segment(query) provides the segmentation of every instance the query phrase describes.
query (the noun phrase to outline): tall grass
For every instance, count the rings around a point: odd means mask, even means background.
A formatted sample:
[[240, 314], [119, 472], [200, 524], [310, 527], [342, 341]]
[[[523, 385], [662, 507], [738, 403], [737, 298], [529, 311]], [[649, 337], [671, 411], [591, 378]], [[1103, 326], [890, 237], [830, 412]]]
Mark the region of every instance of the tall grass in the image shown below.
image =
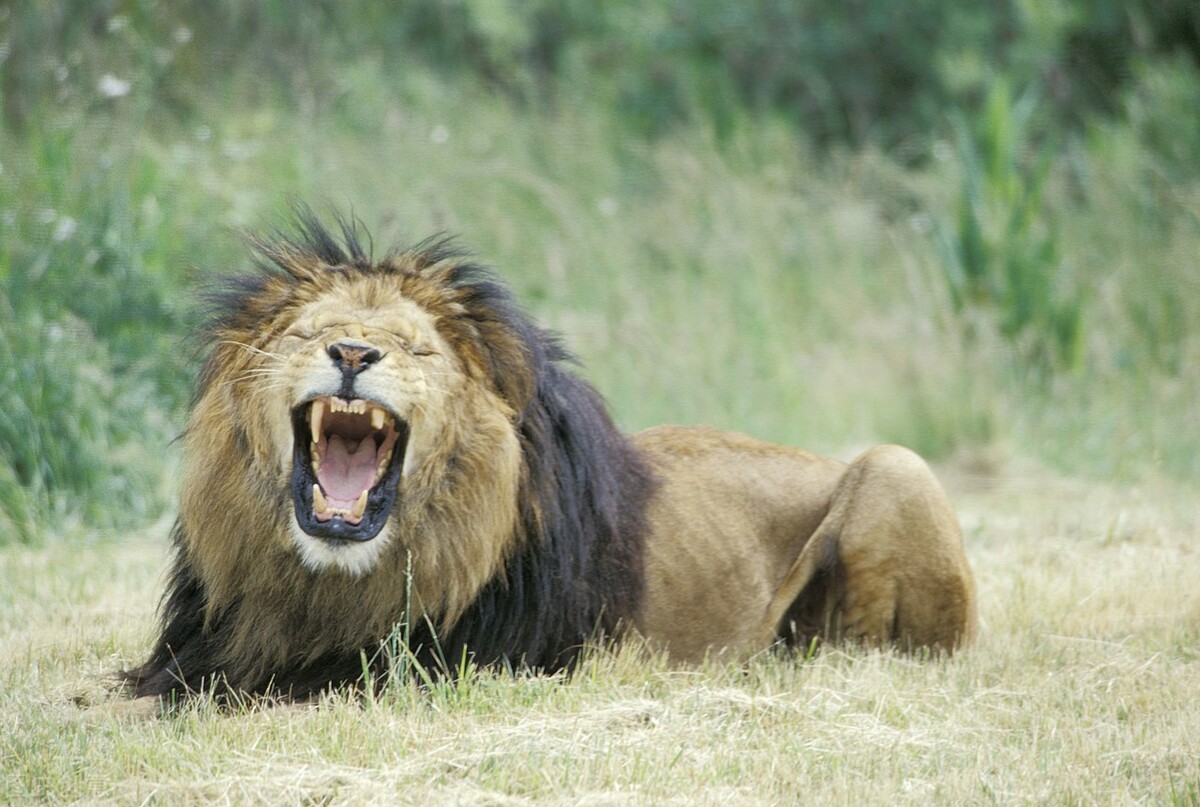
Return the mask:
[[[929, 151], [938, 158], [914, 167], [875, 151], [814, 150], [787, 116], [732, 105], [714, 119], [698, 104], [677, 125], [652, 138], [601, 94], [563, 90], [554, 106], [526, 105], [486, 83], [414, 61], [400, 75], [378, 51], [331, 53], [316, 34], [292, 31], [311, 58], [292, 73], [230, 58], [210, 29], [154, 13], [111, 16], [95, 37], [64, 27], [63, 53], [7, 62], [4, 70], [64, 67], [53, 95], [16, 98], [22, 117], [0, 128], [0, 344], [5, 352], [0, 454], [3, 539], [52, 535], [64, 517], [111, 527], [163, 511], [167, 444], [180, 427], [196, 354], [188, 347], [189, 291], [197, 275], [246, 265], [239, 229], [276, 225], [292, 194], [356, 213], [383, 246], [449, 230], [502, 272], [537, 315], [565, 333], [626, 427], [699, 420], [841, 455], [880, 438], [906, 443], [936, 458], [990, 444], [1083, 474], [1190, 477], [1200, 470], [1200, 417], [1190, 392], [1198, 381], [1197, 182], [1178, 158], [1147, 150], [1200, 84], [1184, 69], [1141, 74], [1125, 98], [1130, 122], [1047, 139], [1033, 104], [997, 83], [981, 117], [967, 118]], [[222, 68], [207, 90], [191, 79]]]
[[134, 156], [120, 141], [82, 129], [77, 132], [51, 122], [42, 132], [0, 133], [7, 160], [0, 178], [0, 312], [0, 460], [7, 483], [0, 494], [8, 521], [0, 536], [31, 540], [68, 529], [72, 523], [112, 528], [160, 512], [165, 500], [161, 482], [165, 449], [173, 434], [173, 413], [186, 388], [189, 360], [182, 346], [183, 307], [175, 294], [181, 273], [167, 268], [171, 230], [163, 225], [156, 200], [163, 192], [154, 162]]
[[1054, 152], [1048, 147], [1036, 148], [1031, 141], [1030, 122], [1037, 100], [1032, 92], [1015, 99], [1007, 82], [1001, 78], [992, 85], [983, 115], [974, 130], [960, 117], [955, 122], [956, 143], [963, 166], [963, 186], [954, 225], [938, 227], [950, 298], [959, 316], [982, 313], [994, 317], [1001, 334], [1023, 353], [1025, 361], [1048, 370], [1078, 368], [1084, 313], [1083, 297], [1066, 276], [1054, 214], [1045, 197]]

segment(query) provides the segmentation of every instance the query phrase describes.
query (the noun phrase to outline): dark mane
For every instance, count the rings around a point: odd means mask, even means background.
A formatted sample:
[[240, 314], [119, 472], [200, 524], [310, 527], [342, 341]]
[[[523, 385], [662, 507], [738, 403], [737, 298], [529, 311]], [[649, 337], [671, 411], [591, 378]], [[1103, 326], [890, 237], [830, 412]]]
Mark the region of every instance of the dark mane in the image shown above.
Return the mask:
[[[536, 325], [492, 272], [466, 260], [448, 238], [432, 239], [373, 263], [351, 224], [339, 218], [342, 239], [335, 237], [305, 208], [297, 208], [296, 236], [255, 241], [260, 256], [256, 273], [228, 280], [219, 291], [206, 295], [210, 315], [204, 329], [208, 338], [226, 328], [253, 329], [253, 318], [268, 319], [269, 285], [305, 283], [304, 274], [288, 267], [319, 264], [327, 272], [360, 271], [421, 277], [436, 269], [461, 312], [458, 327], [475, 335], [490, 384], [516, 411], [523, 466], [519, 492], [518, 552], [507, 561], [503, 575], [486, 584], [456, 623], [442, 635], [423, 622], [395, 631], [407, 637], [410, 653], [429, 670], [451, 674], [464, 655], [480, 665], [553, 671], [571, 667], [586, 643], [615, 635], [637, 615], [644, 584], [642, 546], [647, 527], [645, 511], [656, 482], [647, 462], [613, 422], [599, 393], [571, 370], [575, 362], [556, 335]], [[207, 689], [227, 671], [221, 668], [223, 641], [241, 603], [233, 603], [206, 625], [204, 583], [187, 559], [182, 523], [174, 529], [175, 559], [162, 609], [163, 632], [149, 661], [124, 675], [138, 696]], [[303, 697], [326, 688], [359, 682], [366, 657], [375, 676], [387, 677], [389, 656], [380, 642], [275, 671], [271, 680], [246, 686], [231, 677], [230, 688]], [[209, 361], [201, 375], [201, 389], [214, 382], [219, 374]]]
[[596, 390], [549, 359], [540, 370], [535, 398], [523, 415], [520, 430], [526, 470], [519, 502], [526, 549], [508, 562], [505, 577], [489, 583], [448, 636], [433, 636], [428, 625], [416, 626], [409, 644], [426, 666], [440, 666], [444, 659], [452, 665], [466, 651], [481, 665], [503, 664], [552, 671], [570, 666], [585, 643], [613, 635], [638, 612], [643, 584], [641, 543], [645, 528], [645, 505], [654, 484], [649, 468], [625, 436], [617, 432]]
[[601, 395], [569, 368], [579, 362], [564, 348], [557, 334], [537, 326], [515, 301], [510, 291], [487, 269], [463, 260], [448, 239], [423, 243], [414, 250], [429, 267], [448, 258], [456, 261], [450, 280], [475, 325], [485, 323], [516, 339], [525, 354], [532, 390], [520, 390], [511, 364], [493, 355], [490, 364], [492, 383], [510, 403], [521, 403], [519, 426], [524, 468], [519, 497], [523, 551], [508, 562], [505, 576], [489, 583], [448, 635], [436, 636], [428, 624], [411, 626], [410, 647], [427, 668], [451, 667], [466, 653], [477, 662], [552, 671], [571, 666], [585, 644], [614, 634], [638, 612], [643, 585], [642, 540], [646, 529], [645, 508], [656, 482], [645, 460], [614, 424]]

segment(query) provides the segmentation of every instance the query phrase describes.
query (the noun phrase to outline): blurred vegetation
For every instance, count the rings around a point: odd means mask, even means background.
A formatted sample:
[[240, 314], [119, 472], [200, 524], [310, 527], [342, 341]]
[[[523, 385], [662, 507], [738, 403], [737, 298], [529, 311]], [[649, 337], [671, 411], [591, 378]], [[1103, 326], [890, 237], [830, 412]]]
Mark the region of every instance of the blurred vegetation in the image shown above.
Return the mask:
[[1037, 98], [1030, 94], [1014, 100], [1008, 82], [1001, 76], [990, 89], [974, 133], [961, 116], [955, 119], [955, 139], [963, 172], [958, 214], [952, 228], [940, 228], [947, 287], [956, 313], [961, 314], [970, 307], [996, 313], [1000, 333], [1022, 351], [1030, 365], [1051, 369], [1074, 369], [1078, 366], [1084, 301], [1077, 286], [1068, 288], [1053, 219], [1054, 212], [1045, 204], [1046, 183], [1050, 175], [1052, 151], [1043, 148], [1034, 164], [1028, 156], [1039, 152], [1030, 147], [1030, 122]]
[[245, 264], [237, 229], [275, 224], [290, 194], [356, 211], [381, 243], [454, 230], [509, 277], [537, 314], [566, 332], [627, 426], [698, 420], [833, 452], [871, 440], [900, 440], [936, 457], [994, 443], [1079, 475], [1194, 477], [1200, 469], [1200, 292], [1200, 6], [1192, 0], [1002, 0], [969, 6], [939, 0], [818, 2], [417, 0], [393, 6], [359, 1], [8, 0], [0, 13], [0, 543], [88, 529], [117, 530], [170, 508], [170, 441], [181, 426], [197, 355], [188, 343], [190, 290], [203, 272]]

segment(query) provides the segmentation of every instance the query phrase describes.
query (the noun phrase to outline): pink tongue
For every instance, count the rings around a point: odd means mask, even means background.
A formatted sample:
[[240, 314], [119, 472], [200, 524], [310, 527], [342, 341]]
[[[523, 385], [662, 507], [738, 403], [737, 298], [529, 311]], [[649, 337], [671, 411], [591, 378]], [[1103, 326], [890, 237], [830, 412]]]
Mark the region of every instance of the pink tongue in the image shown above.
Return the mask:
[[367, 437], [356, 445], [348, 444], [338, 435], [331, 435], [328, 440], [317, 476], [319, 482], [331, 507], [349, 509], [362, 492], [372, 487], [375, 481], [377, 462], [374, 439]]

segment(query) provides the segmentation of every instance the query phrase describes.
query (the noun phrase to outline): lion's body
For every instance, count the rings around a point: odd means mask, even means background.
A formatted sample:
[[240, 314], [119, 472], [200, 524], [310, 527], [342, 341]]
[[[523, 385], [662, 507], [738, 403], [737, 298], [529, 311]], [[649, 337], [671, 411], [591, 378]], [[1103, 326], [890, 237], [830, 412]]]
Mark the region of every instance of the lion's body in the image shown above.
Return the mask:
[[614, 427], [597, 392], [562, 365], [568, 358], [552, 335], [534, 326], [492, 278], [438, 243], [371, 262], [350, 231], [339, 244], [308, 215], [302, 215], [300, 241], [259, 245], [270, 264], [213, 296], [212, 344], [185, 438], [186, 467], [161, 636], [149, 661], [126, 675], [140, 696], [214, 689], [301, 696], [361, 679], [365, 668], [385, 672], [384, 642], [408, 642], [402, 656], [451, 671], [462, 659], [551, 670], [570, 665], [583, 645], [636, 632], [683, 664], [721, 653], [741, 658], [779, 640], [839, 639], [952, 649], [974, 634], [973, 585], [954, 514], [925, 463], [901, 448], [876, 448], [851, 465], [709, 429], [664, 427], [627, 438]]
[[649, 507], [650, 524], [645, 547], [646, 588], [637, 628], [679, 662], [694, 662], [721, 650], [739, 657], [762, 649], [778, 639], [806, 644], [819, 635], [826, 640], [849, 639], [869, 644], [950, 649], [972, 638], [975, 622], [974, 588], [955, 515], [935, 478], [917, 456], [898, 446], [877, 446], [849, 465], [805, 452], [707, 428], [657, 427], [634, 437], [664, 482]]

